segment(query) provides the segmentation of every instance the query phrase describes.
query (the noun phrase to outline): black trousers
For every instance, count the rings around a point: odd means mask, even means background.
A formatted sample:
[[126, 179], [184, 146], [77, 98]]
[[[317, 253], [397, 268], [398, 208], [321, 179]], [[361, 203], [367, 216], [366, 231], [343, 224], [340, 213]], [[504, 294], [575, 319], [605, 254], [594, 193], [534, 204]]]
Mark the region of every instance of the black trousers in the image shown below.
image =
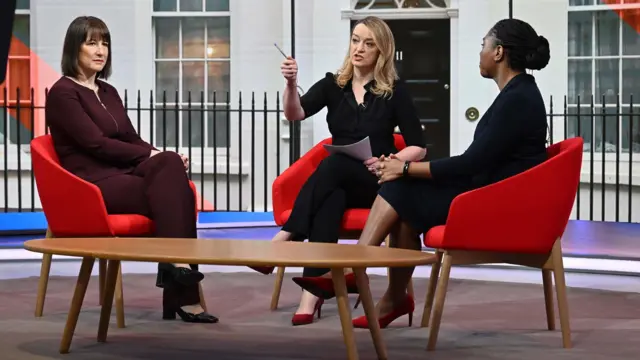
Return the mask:
[[[130, 174], [117, 175], [95, 182], [101, 191], [109, 214], [138, 214], [146, 216], [153, 220], [155, 224], [155, 236], [162, 238], [197, 238], [197, 233], [195, 207], [195, 198], [187, 177], [182, 160], [178, 154], [171, 152], [162, 152], [140, 163]], [[198, 285], [186, 287], [175, 284], [170, 284], [171, 294], [177, 294], [176, 302], [181, 306], [200, 303]], [[191, 265], [192, 269], [198, 269], [197, 265]]]
[[[333, 154], [324, 159], [302, 187], [295, 202], [290, 217], [281, 229], [292, 233], [295, 240], [303, 240], [307, 237], [310, 242], [337, 243], [339, 239], [341, 224], [345, 210], [351, 208], [370, 208], [376, 198], [379, 187], [377, 177], [371, 173], [362, 162], [341, 154]], [[316, 277], [327, 273], [330, 269], [306, 268], [302, 271], [304, 277]]]

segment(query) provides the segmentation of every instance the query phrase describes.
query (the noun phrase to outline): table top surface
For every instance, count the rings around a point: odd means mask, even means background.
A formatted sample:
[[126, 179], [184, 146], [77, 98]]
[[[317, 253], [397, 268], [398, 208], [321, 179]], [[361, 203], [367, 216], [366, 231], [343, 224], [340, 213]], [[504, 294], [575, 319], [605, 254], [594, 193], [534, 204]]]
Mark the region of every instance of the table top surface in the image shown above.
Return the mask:
[[24, 248], [30, 251], [49, 254], [117, 260], [223, 265], [252, 266], [292, 266], [315, 267], [395, 267], [425, 265], [435, 263], [436, 255], [419, 251], [381, 247], [344, 244], [333, 244], [298, 242], [276, 242], [260, 240], [148, 238], [49, 238], [25, 241]]

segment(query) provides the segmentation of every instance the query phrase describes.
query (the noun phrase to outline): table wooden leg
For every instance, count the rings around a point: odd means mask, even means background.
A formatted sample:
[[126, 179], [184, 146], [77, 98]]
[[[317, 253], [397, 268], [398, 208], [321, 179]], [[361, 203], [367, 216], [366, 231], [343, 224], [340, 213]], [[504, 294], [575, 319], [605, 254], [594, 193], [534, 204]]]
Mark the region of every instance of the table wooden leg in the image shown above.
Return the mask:
[[331, 270], [339, 313], [343, 335], [344, 342], [347, 348], [348, 360], [358, 360], [358, 354], [354, 334], [348, 296], [344, 274], [344, 268], [332, 268]]
[[101, 311], [97, 339], [98, 342], [105, 342], [107, 336], [112, 307], [120, 266], [120, 260], [109, 260], [107, 268], [107, 273], [105, 283], [104, 296]]
[[360, 299], [369, 325], [369, 328], [376, 352], [379, 360], [387, 360], [387, 354], [384, 342], [378, 320], [375, 307], [371, 293], [368, 280], [367, 281], [366, 269], [362, 268], [354, 268]]
[[59, 351], [62, 354], [68, 353], [71, 345], [72, 339], [86, 292], [95, 260], [95, 258], [89, 257], [83, 258], [76, 285], [62, 338]]

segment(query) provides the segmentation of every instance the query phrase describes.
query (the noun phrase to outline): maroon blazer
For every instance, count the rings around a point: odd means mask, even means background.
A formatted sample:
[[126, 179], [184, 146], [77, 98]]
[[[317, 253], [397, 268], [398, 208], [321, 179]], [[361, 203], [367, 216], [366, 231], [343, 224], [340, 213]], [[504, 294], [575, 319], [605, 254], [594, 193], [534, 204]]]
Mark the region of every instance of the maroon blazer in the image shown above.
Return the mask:
[[139, 163], [149, 158], [151, 150], [156, 148], [142, 140], [133, 127], [116, 89], [108, 83], [97, 80], [98, 89], [97, 94], [90, 89], [81, 85], [66, 77], [61, 77], [51, 88], [46, 99], [45, 110], [46, 121], [53, 139], [54, 146], [63, 167], [80, 178], [93, 182], [115, 175], [131, 172]]

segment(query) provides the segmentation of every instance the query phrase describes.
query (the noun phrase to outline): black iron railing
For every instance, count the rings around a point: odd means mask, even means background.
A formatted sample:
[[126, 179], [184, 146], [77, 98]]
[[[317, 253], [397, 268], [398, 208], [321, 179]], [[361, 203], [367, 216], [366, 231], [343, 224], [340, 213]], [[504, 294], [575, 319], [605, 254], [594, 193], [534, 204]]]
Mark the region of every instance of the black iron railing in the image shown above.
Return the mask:
[[[262, 93], [236, 94], [214, 93], [212, 102], [207, 102], [203, 93], [189, 94], [181, 102], [177, 93], [148, 94], [123, 92], [123, 101], [132, 122], [142, 137], [160, 149], [184, 153], [193, 161], [188, 176], [198, 185], [203, 210], [210, 204], [217, 211], [269, 211], [271, 207], [271, 185], [276, 177], [300, 155], [294, 147], [300, 144], [299, 132], [284, 120], [279, 93], [271, 94]], [[572, 218], [576, 219], [624, 222], [640, 222], [640, 141], [640, 109], [631, 97], [623, 101], [618, 97], [597, 99], [591, 96], [586, 103], [581, 98], [565, 98], [560, 102], [555, 98], [549, 98], [549, 139], [552, 144], [566, 138], [580, 136], [585, 139], [585, 150], [581, 181]], [[46, 132], [43, 106], [35, 104], [33, 89], [21, 102], [11, 101], [5, 90], [0, 107], [0, 136], [2, 153], [0, 168], [3, 173], [0, 211], [39, 211], [40, 207], [30, 163], [29, 142], [33, 137]], [[22, 98], [19, 93], [13, 98]]]

